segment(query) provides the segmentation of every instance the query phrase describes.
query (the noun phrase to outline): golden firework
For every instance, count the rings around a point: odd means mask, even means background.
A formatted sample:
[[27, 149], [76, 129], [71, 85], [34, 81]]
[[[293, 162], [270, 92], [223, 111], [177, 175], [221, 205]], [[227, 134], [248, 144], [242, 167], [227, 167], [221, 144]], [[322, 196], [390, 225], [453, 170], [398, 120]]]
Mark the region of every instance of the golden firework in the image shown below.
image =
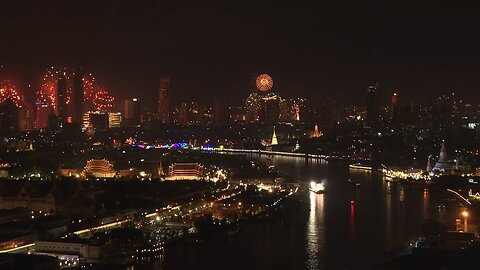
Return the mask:
[[256, 85], [259, 90], [263, 92], [269, 91], [273, 86], [273, 79], [267, 74], [260, 74], [256, 79]]

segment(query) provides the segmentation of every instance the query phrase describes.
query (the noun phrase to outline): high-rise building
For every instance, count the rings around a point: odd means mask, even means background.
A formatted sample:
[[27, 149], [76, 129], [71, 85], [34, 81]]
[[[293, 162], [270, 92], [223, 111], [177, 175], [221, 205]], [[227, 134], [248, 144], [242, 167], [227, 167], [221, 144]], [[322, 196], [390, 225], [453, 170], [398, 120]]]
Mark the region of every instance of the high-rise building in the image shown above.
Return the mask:
[[393, 109], [394, 108], [397, 106], [398, 99], [398, 97], [397, 93], [393, 93], [391, 101], [391, 105]]
[[0, 104], [0, 134], [3, 136], [7, 135], [11, 135], [18, 131], [18, 109], [14, 102], [10, 99], [7, 99], [6, 101]]
[[39, 102], [41, 103], [36, 103], [36, 116], [35, 125], [34, 125], [36, 129], [46, 129], [48, 126], [49, 120], [49, 114], [53, 114], [52, 109], [48, 104]]
[[19, 130], [29, 130], [33, 129], [33, 111], [30, 107], [25, 104], [18, 106], [18, 124]]
[[140, 124], [141, 115], [140, 112], [139, 102], [137, 98], [132, 98], [134, 99], [130, 99], [124, 100], [123, 104], [123, 108], [124, 124], [128, 126], [136, 126]]
[[376, 127], [377, 124], [379, 120], [380, 110], [378, 99], [377, 88], [377, 86], [369, 86], [367, 90], [367, 94], [366, 115], [366, 121], [368, 126], [372, 128]]
[[82, 121], [83, 116], [84, 104], [84, 96], [83, 75], [83, 68], [78, 68], [75, 73], [74, 75], [73, 102], [73, 123], [80, 125]]
[[158, 108], [159, 118], [162, 123], [170, 123], [171, 121], [171, 115], [170, 109], [171, 101], [169, 95], [170, 82], [170, 78], [165, 77], [161, 77], [163, 78], [160, 78], [160, 87], [158, 93]]
[[67, 79], [65, 74], [64, 74], [59, 77], [59, 78], [57, 82], [57, 109], [58, 125], [61, 129], [64, 126], [67, 121], [67, 103], [66, 105], [67, 97]]
[[391, 101], [391, 115], [393, 123], [398, 121], [398, 112], [399, 114], [398, 107], [398, 97], [397, 93], [393, 93]]

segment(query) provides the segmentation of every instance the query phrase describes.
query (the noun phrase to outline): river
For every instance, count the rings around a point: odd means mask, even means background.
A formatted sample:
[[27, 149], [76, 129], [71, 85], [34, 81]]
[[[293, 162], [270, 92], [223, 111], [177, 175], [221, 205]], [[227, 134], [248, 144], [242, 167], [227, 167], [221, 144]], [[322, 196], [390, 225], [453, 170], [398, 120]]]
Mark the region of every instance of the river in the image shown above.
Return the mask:
[[[412, 239], [420, 235], [425, 219], [431, 219], [452, 226], [460, 211], [456, 202], [448, 202], [445, 194], [434, 190], [416, 186], [405, 186], [385, 182], [379, 174], [358, 170], [352, 170], [343, 162], [307, 161], [303, 158], [275, 156], [271, 158], [263, 156], [259, 157], [272, 163], [295, 179], [299, 179], [302, 184], [295, 207], [282, 216], [267, 222], [254, 222], [243, 225], [237, 233], [219, 233], [208, 237], [202, 244], [180, 243], [167, 247], [162, 260], [154, 265], [136, 266], [132, 269], [157, 269], [168, 270], [191, 269], [308, 269], [370, 269], [391, 256], [392, 252], [400, 250]], [[308, 191], [307, 186], [312, 180], [325, 182], [328, 193], [319, 195]], [[354, 189], [347, 179], [361, 183], [361, 188]], [[440, 204], [447, 205], [441, 209]]]

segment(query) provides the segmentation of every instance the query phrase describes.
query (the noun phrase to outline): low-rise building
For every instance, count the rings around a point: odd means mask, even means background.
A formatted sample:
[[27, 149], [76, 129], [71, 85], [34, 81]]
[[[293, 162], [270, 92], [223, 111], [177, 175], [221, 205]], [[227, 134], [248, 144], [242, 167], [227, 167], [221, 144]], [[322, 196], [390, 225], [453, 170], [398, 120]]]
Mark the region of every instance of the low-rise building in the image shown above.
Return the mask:
[[174, 163], [169, 166], [169, 171], [168, 176], [164, 179], [171, 180], [195, 180], [204, 179], [205, 177], [205, 169], [203, 165], [199, 163], [182, 163], [176, 162], [178, 163]]

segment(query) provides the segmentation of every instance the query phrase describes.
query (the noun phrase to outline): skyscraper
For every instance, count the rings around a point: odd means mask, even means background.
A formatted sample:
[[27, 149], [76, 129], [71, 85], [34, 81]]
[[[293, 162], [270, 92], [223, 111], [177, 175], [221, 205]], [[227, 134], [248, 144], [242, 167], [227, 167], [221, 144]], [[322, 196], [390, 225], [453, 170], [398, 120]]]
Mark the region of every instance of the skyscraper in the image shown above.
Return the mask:
[[124, 120], [124, 124], [128, 126], [135, 126], [140, 124], [140, 120], [141, 116], [140, 111], [139, 102], [137, 98], [132, 98], [134, 99], [130, 99], [124, 100], [123, 109]]
[[170, 114], [170, 103], [171, 103], [169, 95], [170, 82], [170, 78], [166, 77], [161, 77], [160, 80], [160, 87], [158, 93], [158, 106], [159, 120], [163, 123], [170, 123], [171, 119]]
[[373, 86], [369, 86], [367, 90], [367, 94], [366, 115], [366, 119], [367, 125], [371, 128], [375, 128], [379, 120], [380, 109], [378, 100], [377, 89], [377, 85]]
[[46, 129], [48, 126], [48, 122], [49, 116], [52, 112], [53, 113], [51, 108], [48, 104], [39, 102], [40, 103], [36, 103], [36, 113], [35, 128], [38, 129]]
[[83, 75], [83, 68], [79, 67], [76, 71], [74, 75], [73, 104], [73, 123], [80, 125], [82, 123], [84, 102], [84, 96]]
[[19, 106], [18, 111], [18, 124], [19, 130], [28, 130], [33, 129], [33, 111], [30, 106], [26, 105], [28, 104], [24, 104]]
[[398, 120], [398, 112], [399, 114], [398, 107], [398, 97], [397, 93], [393, 93], [391, 101], [391, 112], [392, 122], [396, 123]]
[[67, 120], [67, 107], [66, 103], [67, 97], [67, 82], [66, 75], [64, 74], [59, 77], [59, 78], [57, 82], [57, 109], [58, 125], [61, 129], [64, 126]]

